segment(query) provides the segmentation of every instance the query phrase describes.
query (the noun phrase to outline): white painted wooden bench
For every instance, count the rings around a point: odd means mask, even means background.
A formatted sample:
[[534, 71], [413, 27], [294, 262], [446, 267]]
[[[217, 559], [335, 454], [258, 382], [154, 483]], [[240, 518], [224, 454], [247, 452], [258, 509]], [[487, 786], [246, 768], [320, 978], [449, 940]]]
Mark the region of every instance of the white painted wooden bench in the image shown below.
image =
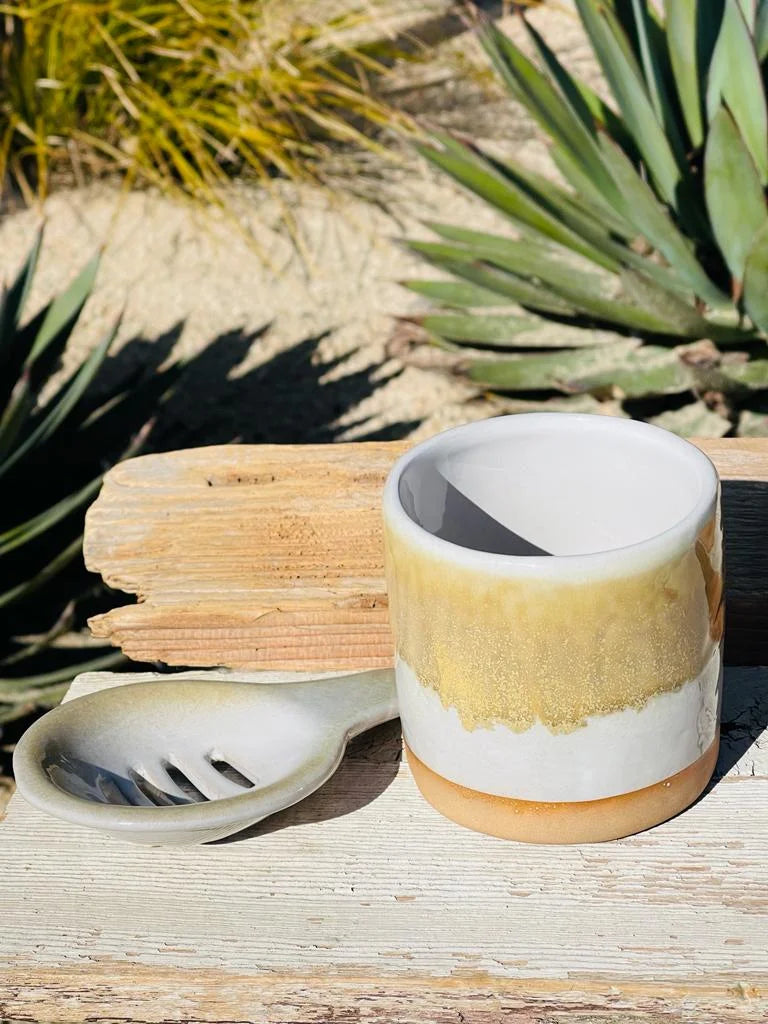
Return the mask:
[[[721, 777], [695, 806], [676, 819], [639, 836], [600, 846], [547, 848], [512, 844], [463, 830], [437, 815], [421, 798], [400, 755], [400, 732], [393, 722], [355, 741], [337, 775], [315, 795], [232, 841], [199, 848], [139, 848], [48, 818], [15, 797], [0, 830], [0, 1021], [411, 1022], [719, 1024], [768, 1021], [768, 669], [768, 568], [768, 445], [761, 440], [702, 442], [719, 467], [724, 483], [729, 619]], [[338, 669], [386, 664], [391, 655], [382, 577], [378, 498], [383, 477], [400, 444], [348, 445], [315, 448], [231, 447], [144, 457], [113, 469], [87, 522], [86, 559], [113, 585], [141, 595], [143, 602], [107, 613], [93, 627], [135, 657], [180, 665], [233, 665], [241, 674], [279, 669]], [[75, 680], [69, 697], [143, 677], [94, 673]]]

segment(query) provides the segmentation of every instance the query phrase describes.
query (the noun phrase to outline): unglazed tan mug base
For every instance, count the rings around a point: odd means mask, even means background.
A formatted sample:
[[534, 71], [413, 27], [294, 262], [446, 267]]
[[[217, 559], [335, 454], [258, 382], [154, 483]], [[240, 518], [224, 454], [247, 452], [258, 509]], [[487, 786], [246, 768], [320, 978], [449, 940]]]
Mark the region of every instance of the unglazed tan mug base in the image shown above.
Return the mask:
[[540, 844], [572, 844], [608, 841], [637, 833], [667, 820], [689, 807], [703, 792], [712, 776], [718, 756], [719, 734], [708, 749], [697, 761], [673, 776], [640, 790], [603, 799], [571, 802], [539, 802], [489, 795], [451, 782], [429, 768], [405, 745], [409, 766], [419, 789], [428, 802], [444, 816], [465, 827], [501, 838]]

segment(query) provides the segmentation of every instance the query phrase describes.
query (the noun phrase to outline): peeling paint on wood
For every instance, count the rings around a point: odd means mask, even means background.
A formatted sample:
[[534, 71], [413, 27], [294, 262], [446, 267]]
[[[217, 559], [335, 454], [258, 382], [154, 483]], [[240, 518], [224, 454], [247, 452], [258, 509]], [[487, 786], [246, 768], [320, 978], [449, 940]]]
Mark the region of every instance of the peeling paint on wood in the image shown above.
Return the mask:
[[[768, 669], [742, 668], [726, 670], [720, 781], [689, 811], [656, 829], [621, 841], [591, 846], [547, 848], [509, 843], [461, 829], [436, 814], [420, 797], [402, 757], [398, 723], [389, 723], [355, 740], [337, 774], [317, 793], [233, 841], [197, 848], [139, 848], [44, 816], [15, 796], [0, 830], [1, 921], [0, 930], [0, 1019], [67, 1022], [253, 1022], [257, 1024], [425, 1024], [463, 1021], [476, 1024], [753, 1024], [768, 1020], [768, 874], [765, 870], [768, 823]], [[96, 673], [78, 678], [71, 697], [147, 676]]]

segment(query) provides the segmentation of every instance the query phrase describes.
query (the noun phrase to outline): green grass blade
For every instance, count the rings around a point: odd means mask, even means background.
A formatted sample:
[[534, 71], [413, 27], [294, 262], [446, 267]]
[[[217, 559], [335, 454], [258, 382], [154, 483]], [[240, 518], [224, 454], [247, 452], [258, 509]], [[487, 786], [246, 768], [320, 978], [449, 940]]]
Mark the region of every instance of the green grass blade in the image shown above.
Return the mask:
[[735, 281], [734, 293], [739, 297], [748, 253], [756, 233], [768, 220], [765, 198], [756, 166], [736, 125], [725, 107], [721, 107], [712, 123], [705, 148], [704, 181], [706, 202], [714, 234]]
[[627, 198], [636, 228], [665, 258], [696, 295], [712, 305], [717, 306], [728, 304], [728, 299], [706, 275], [693, 252], [691, 244], [679, 231], [664, 207], [657, 199], [650, 187], [637, 172], [629, 159], [617, 145], [605, 136], [600, 140], [606, 161], [621, 189]]
[[768, 335], [768, 224], [764, 224], [756, 234], [746, 260], [743, 297], [744, 305], [751, 319], [761, 331]]
[[762, 75], [754, 44], [740, 6], [736, 0], [727, 0], [721, 28], [713, 56], [707, 95], [708, 120], [714, 121], [723, 99], [734, 119], [756, 165], [761, 184], [768, 185], [768, 111]]
[[666, 3], [667, 41], [677, 92], [690, 140], [694, 147], [700, 147], [704, 140], [704, 129], [700, 70], [698, 63], [697, 31], [700, 4], [698, 0], [673, 0]]

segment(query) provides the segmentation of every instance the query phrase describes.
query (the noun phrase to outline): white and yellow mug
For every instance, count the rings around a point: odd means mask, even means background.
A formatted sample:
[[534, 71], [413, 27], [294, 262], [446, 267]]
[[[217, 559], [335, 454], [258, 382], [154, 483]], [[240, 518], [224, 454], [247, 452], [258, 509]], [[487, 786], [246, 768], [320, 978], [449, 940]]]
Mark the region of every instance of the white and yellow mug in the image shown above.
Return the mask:
[[388, 478], [384, 498], [388, 588], [396, 648], [396, 679], [405, 741], [413, 776], [427, 800], [450, 819], [489, 834], [533, 842], [566, 843], [605, 840], [631, 834], [665, 820], [689, 806], [704, 790], [713, 771], [718, 752], [723, 620], [722, 544], [717, 471], [695, 446], [659, 428], [627, 420], [588, 415], [528, 414], [491, 419], [450, 430], [416, 446], [398, 461]]

